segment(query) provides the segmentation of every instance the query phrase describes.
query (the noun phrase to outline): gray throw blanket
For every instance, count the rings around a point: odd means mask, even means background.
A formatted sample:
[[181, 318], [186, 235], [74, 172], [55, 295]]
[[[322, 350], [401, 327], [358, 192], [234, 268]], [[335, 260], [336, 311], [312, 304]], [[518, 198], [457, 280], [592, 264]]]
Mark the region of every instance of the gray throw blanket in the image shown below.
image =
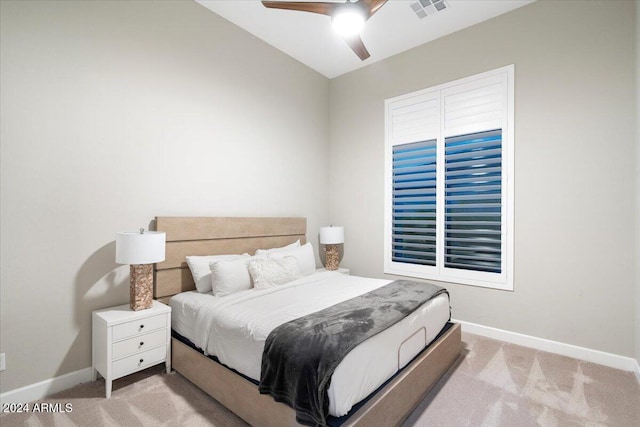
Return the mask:
[[261, 394], [270, 394], [277, 401], [286, 403], [295, 410], [297, 421], [307, 425], [326, 426], [329, 409], [328, 391], [332, 374], [347, 353], [364, 341], [400, 321], [426, 302], [443, 293], [448, 293], [446, 289], [432, 284], [398, 280], [370, 292], [281, 325], [273, 330], [267, 338], [262, 358], [261, 375], [259, 390]]

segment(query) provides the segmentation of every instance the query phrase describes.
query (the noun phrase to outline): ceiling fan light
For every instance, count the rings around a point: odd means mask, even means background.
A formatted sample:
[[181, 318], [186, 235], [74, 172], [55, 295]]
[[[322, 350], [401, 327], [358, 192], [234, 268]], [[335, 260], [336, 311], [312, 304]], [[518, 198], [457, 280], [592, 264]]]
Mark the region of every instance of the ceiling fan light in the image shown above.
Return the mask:
[[360, 33], [365, 23], [365, 19], [362, 13], [356, 10], [352, 9], [338, 12], [332, 18], [332, 24], [336, 32], [343, 37], [353, 36]]

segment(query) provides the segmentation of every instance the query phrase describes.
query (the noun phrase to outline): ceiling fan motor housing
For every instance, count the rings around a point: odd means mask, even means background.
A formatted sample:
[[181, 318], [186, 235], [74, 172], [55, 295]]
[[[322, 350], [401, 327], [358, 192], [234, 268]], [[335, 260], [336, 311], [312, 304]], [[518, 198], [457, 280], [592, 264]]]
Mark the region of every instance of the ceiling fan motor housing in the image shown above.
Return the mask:
[[337, 33], [344, 37], [350, 37], [360, 33], [367, 19], [368, 19], [366, 7], [363, 7], [363, 3], [359, 2], [352, 3], [348, 2], [346, 3], [337, 5], [332, 14], [332, 24]]
[[263, 6], [269, 8], [302, 11], [330, 16], [333, 24], [336, 31], [340, 34], [347, 44], [361, 60], [368, 59], [370, 55], [360, 37], [360, 33], [365, 22], [381, 8], [388, 0], [347, 0], [342, 3], [316, 2], [269, 1], [262, 1]]

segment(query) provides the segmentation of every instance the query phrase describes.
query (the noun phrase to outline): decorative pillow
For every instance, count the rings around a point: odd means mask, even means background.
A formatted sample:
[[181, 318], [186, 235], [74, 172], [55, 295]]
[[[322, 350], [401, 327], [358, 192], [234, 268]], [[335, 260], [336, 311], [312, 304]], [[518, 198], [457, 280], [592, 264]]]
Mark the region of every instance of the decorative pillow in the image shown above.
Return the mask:
[[282, 247], [267, 249], [260, 249], [256, 250], [255, 255], [268, 255], [272, 253], [284, 251], [287, 251], [295, 248], [300, 247], [300, 240], [297, 240], [297, 241], [291, 244]]
[[250, 258], [249, 254], [244, 254], [242, 255], [236, 254], [234, 255], [222, 255], [200, 256], [187, 256], [186, 259], [188, 265], [192, 273], [196, 288], [201, 293], [212, 292], [211, 272], [209, 266], [210, 263], [218, 260], [230, 260], [244, 258]]
[[290, 282], [294, 280], [303, 277], [298, 267], [298, 261], [293, 256], [287, 256], [280, 259], [259, 258], [248, 261], [248, 270], [253, 282], [255, 289], [267, 289]]
[[251, 278], [247, 266], [248, 262], [253, 258], [250, 257], [231, 260], [220, 260], [212, 262], [209, 265], [211, 276], [212, 290], [214, 295], [222, 297], [244, 290], [251, 289], [252, 285]]
[[300, 272], [304, 275], [308, 275], [314, 273], [316, 269], [315, 256], [311, 243], [306, 243], [306, 244], [296, 248], [285, 251], [281, 251], [275, 252], [269, 255], [269, 258], [278, 259], [282, 259], [283, 257], [292, 256], [297, 259]]

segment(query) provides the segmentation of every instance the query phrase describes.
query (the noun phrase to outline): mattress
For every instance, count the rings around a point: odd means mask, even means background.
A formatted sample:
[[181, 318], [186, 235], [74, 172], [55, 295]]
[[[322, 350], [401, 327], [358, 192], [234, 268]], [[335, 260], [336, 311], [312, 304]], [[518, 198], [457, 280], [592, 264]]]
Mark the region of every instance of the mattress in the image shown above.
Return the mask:
[[[366, 278], [346, 275], [324, 270], [272, 289], [257, 291], [252, 289], [221, 297], [195, 292], [185, 292], [172, 297], [169, 303], [172, 308], [172, 327], [174, 331], [188, 339], [206, 354], [217, 357], [221, 363], [257, 381], [260, 379], [261, 360], [266, 338], [273, 329], [286, 322], [323, 309], [388, 284], [389, 280]], [[329, 414], [337, 417], [347, 414], [352, 406], [370, 394], [406, 364], [436, 337], [449, 319], [449, 302], [447, 294], [436, 297], [396, 324], [355, 347], [343, 360], [334, 372], [328, 392], [330, 401]]]

